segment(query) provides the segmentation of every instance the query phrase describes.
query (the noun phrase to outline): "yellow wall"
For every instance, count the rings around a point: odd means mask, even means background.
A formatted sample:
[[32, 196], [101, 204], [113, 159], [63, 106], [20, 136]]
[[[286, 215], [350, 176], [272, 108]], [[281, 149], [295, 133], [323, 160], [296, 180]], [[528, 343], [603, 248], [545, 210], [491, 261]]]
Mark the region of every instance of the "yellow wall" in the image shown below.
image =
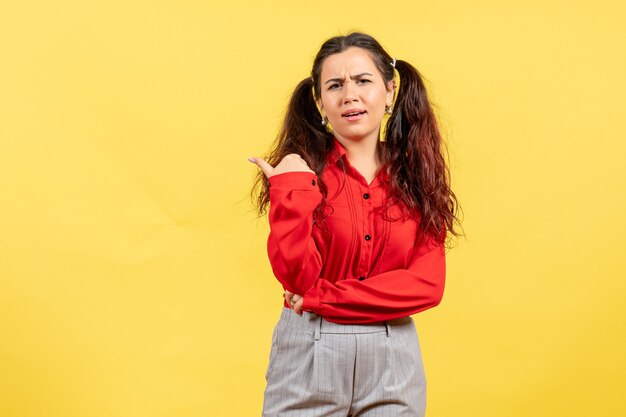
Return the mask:
[[428, 416], [624, 416], [625, 360], [626, 294], [626, 167], [624, 6], [618, 1], [573, 2], [429, 1], [294, 2], [116, 1], [3, 2], [0, 13], [0, 415], [10, 417], [260, 416], [271, 333], [282, 304], [282, 291], [271, 272], [265, 250], [267, 219], [255, 220], [247, 194], [256, 168], [245, 157], [262, 155], [274, 137], [291, 90], [307, 74], [318, 47], [325, 38], [357, 28], [375, 35], [394, 57], [412, 62], [426, 77], [450, 149], [453, 186], [463, 206], [466, 237], [448, 255], [448, 281], [443, 303], [435, 309], [416, 315], [429, 385]]

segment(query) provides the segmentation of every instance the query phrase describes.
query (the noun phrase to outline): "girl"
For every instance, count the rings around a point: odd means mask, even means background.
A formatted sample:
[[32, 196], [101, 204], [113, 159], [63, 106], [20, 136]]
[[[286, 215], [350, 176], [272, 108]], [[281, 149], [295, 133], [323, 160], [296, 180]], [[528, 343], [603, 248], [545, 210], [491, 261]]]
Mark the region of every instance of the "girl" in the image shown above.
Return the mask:
[[[255, 185], [261, 184], [257, 202], [260, 215], [265, 213], [268, 203], [270, 231], [267, 245], [272, 271], [285, 289], [283, 309], [273, 333], [263, 406], [263, 416], [424, 416], [426, 403], [426, 381], [416, 329], [411, 315], [438, 305], [443, 295], [445, 276], [445, 243], [448, 231], [457, 236], [453, 228], [459, 203], [449, 186], [449, 172], [441, 151], [443, 142], [419, 72], [408, 63], [391, 57], [374, 38], [361, 32], [331, 38], [323, 44], [314, 61], [311, 75], [296, 87], [274, 147], [267, 158], [248, 158], [260, 168]], [[387, 115], [386, 128], [381, 141], [381, 124]], [[399, 87], [395, 80], [395, 70], [399, 76]]]

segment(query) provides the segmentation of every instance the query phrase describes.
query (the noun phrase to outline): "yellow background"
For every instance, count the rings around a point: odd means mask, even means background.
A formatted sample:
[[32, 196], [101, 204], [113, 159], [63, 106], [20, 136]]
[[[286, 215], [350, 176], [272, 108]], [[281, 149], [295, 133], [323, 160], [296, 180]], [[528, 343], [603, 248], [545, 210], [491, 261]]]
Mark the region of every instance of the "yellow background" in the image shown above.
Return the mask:
[[271, 333], [282, 306], [282, 290], [270, 271], [266, 253], [267, 221], [254, 218], [248, 194], [256, 168], [245, 157], [262, 155], [272, 142], [291, 91], [309, 72], [313, 57], [324, 39], [356, 28], [373, 34], [393, 56], [413, 63], [425, 77], [449, 146], [453, 188], [462, 203], [465, 237], [448, 254], [447, 288], [441, 306], [415, 316], [428, 377], [430, 417], [624, 416], [626, 301], [626, 166], [624, 8], [620, 1], [485, 1], [235, 2], [117, 0], [104, 2], [64, 1], [3, 1], [0, 16], [0, 415], [10, 417], [260, 416]]

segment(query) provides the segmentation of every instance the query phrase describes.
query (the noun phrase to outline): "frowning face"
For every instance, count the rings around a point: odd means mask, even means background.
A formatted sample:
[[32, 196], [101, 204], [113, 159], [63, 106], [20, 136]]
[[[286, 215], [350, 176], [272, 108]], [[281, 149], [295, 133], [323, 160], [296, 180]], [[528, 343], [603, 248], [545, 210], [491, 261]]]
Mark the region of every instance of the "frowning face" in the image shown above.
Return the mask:
[[395, 84], [392, 80], [386, 84], [370, 55], [366, 50], [356, 47], [351, 47], [342, 52], [331, 55], [323, 62], [320, 81], [321, 85], [318, 102], [322, 115], [327, 117], [337, 139], [348, 139], [353, 141], [370, 140], [378, 140], [379, 133], [386, 106], [392, 106]]

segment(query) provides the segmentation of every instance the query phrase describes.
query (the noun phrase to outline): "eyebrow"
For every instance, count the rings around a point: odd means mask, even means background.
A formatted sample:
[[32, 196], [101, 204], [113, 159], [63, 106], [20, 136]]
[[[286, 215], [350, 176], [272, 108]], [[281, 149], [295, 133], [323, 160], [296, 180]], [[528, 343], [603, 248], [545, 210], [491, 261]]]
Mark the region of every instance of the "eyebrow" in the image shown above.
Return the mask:
[[[352, 76], [349, 78], [353, 79], [359, 78], [366, 75], [373, 76], [373, 74], [366, 72], [358, 74]], [[344, 81], [345, 78], [334, 78], [326, 81], [324, 84], [328, 84], [329, 82], [340, 81]]]

